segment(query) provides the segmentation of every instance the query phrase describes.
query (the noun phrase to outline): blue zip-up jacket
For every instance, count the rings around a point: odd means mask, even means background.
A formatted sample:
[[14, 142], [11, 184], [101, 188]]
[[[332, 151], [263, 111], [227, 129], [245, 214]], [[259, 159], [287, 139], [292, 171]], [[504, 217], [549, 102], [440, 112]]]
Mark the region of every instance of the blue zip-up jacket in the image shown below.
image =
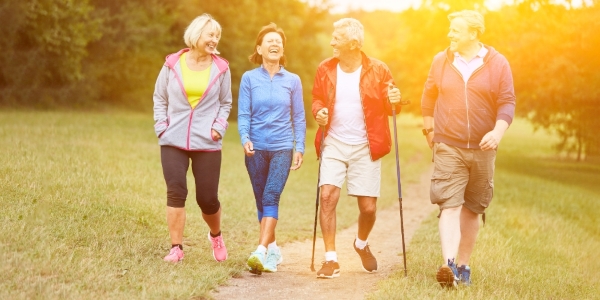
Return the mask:
[[306, 123], [301, 82], [299, 76], [289, 72], [282, 66], [279, 71], [271, 78], [267, 70], [261, 66], [257, 68], [244, 73], [241, 80], [238, 103], [238, 128], [242, 145], [249, 141], [253, 143], [254, 149], [259, 150], [275, 151], [293, 149], [297, 152], [304, 153], [305, 147]]
[[231, 76], [227, 60], [212, 54], [213, 61], [210, 72], [209, 84], [198, 104], [192, 109], [183, 85], [181, 68], [179, 61], [181, 54], [190, 49], [183, 49], [178, 52], [168, 55], [157, 79], [153, 97], [154, 107], [155, 132], [159, 139], [159, 145], [173, 146], [188, 151], [220, 151], [222, 147], [222, 140], [212, 140], [211, 129], [215, 130], [224, 138], [228, 125], [227, 119], [232, 106], [231, 83]]

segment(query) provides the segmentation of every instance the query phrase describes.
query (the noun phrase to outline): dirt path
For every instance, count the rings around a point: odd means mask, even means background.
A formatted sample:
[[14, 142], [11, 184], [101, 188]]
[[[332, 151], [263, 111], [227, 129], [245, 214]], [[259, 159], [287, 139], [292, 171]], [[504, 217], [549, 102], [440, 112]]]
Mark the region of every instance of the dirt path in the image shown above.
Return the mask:
[[[373, 291], [378, 281], [383, 279], [394, 271], [403, 269], [402, 244], [400, 228], [399, 205], [396, 201], [395, 205], [385, 210], [378, 211], [375, 225], [369, 237], [369, 243], [374, 254], [378, 261], [379, 271], [375, 273], [366, 273], [362, 268], [359, 256], [355, 252], [352, 246], [357, 229], [356, 224], [338, 233], [336, 240], [338, 256], [341, 272], [341, 277], [333, 279], [316, 279], [316, 272], [311, 272], [310, 265], [312, 246], [312, 240], [285, 244], [282, 248], [283, 262], [278, 268], [278, 272], [255, 276], [246, 271], [241, 277], [230, 279], [226, 285], [221, 287], [211, 295], [217, 299], [363, 299], [367, 293]], [[414, 233], [421, 223], [436, 207], [429, 202], [429, 188], [431, 169], [421, 175], [421, 183], [403, 186], [403, 208], [405, 239], [408, 250], [408, 244]], [[318, 238], [316, 242], [315, 257], [315, 269], [319, 269], [323, 259], [324, 247], [322, 239]]]

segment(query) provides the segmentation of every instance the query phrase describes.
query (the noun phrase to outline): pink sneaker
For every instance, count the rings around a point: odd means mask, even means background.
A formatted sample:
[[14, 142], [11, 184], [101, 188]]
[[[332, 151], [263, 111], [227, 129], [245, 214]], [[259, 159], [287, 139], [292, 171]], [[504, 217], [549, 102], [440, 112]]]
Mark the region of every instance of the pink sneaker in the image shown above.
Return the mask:
[[162, 260], [169, 262], [176, 263], [180, 261], [184, 258], [184, 255], [183, 250], [182, 250], [177, 246], [173, 247], [172, 247], [168, 255], [164, 257], [164, 259]]
[[212, 245], [214, 259], [219, 262], [223, 261], [227, 259], [227, 250], [224, 242], [222, 236], [222, 234], [217, 237], [213, 238], [210, 234], [209, 230], [208, 237], [208, 238]]

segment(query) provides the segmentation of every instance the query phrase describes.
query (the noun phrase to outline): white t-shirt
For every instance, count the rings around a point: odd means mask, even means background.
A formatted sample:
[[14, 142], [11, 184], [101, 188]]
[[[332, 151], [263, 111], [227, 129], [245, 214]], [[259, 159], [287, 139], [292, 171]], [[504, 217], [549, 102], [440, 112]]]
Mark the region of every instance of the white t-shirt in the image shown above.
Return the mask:
[[363, 144], [368, 142], [366, 132], [365, 120], [360, 95], [359, 85], [362, 66], [352, 73], [346, 73], [342, 71], [338, 63], [337, 70], [336, 96], [329, 134], [334, 138], [344, 143], [351, 145], [356, 145]]

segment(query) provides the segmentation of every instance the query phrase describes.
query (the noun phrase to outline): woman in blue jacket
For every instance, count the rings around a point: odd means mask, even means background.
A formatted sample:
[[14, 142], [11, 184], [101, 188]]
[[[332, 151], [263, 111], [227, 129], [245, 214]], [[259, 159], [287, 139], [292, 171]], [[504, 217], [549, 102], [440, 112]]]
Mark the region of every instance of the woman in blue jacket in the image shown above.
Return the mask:
[[306, 124], [301, 82], [299, 76], [289, 72], [283, 67], [285, 63], [284, 48], [287, 40], [282, 29], [272, 23], [261, 29], [256, 40], [254, 52], [248, 59], [260, 66], [243, 74], [240, 85], [238, 105], [238, 128], [245, 155], [245, 162], [255, 197], [260, 228], [259, 246], [253, 251], [247, 261], [250, 272], [259, 275], [263, 272], [275, 272], [282, 259], [281, 253], [276, 244], [275, 229], [278, 218], [278, 210], [280, 197], [288, 177], [290, 170], [296, 170], [301, 167], [305, 144]]

